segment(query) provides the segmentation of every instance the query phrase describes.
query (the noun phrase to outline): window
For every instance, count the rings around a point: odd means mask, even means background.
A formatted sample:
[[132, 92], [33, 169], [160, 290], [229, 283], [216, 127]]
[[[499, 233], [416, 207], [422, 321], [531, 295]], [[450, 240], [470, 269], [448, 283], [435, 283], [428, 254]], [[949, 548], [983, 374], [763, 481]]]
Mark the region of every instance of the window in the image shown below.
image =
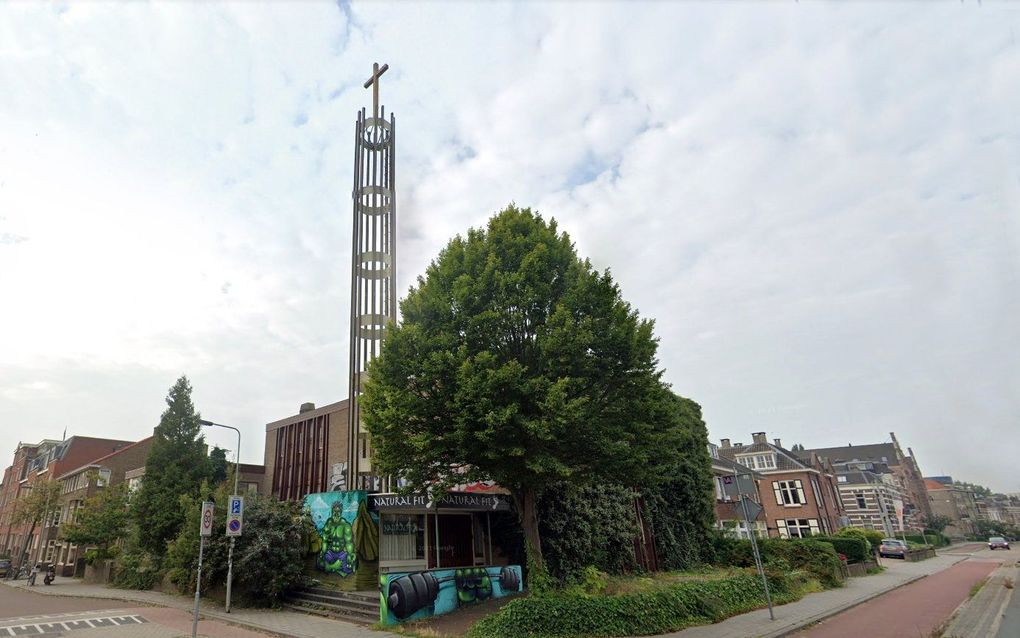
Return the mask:
[[380, 556], [389, 561], [408, 561], [425, 559], [425, 525], [424, 514], [391, 514], [383, 513], [381, 519], [382, 535]]
[[781, 538], [805, 538], [809, 536], [819, 534], [819, 525], [817, 519], [778, 519], [777, 524], [779, 532]]
[[863, 492], [855, 492], [855, 496], [858, 509], [867, 509], [867, 505], [865, 497]]
[[787, 506], [804, 505], [806, 501], [801, 480], [793, 480], [789, 481], [773, 481], [772, 484], [777, 504]]
[[815, 477], [811, 477], [811, 483], [816, 504], [820, 509], [822, 506], [819, 485]]
[[763, 454], [749, 455], [738, 457], [737, 461], [746, 467], [757, 470], [767, 470], [776, 468], [775, 455], [770, 453]]
[[111, 470], [107, 469], [101, 469], [98, 474], [97, 486], [102, 487], [108, 484], [110, 480], [111, 474]]
[[837, 475], [837, 481], [840, 483], [846, 483], [847, 481], [847, 477], [843, 475], [839, 475], [838, 477]]

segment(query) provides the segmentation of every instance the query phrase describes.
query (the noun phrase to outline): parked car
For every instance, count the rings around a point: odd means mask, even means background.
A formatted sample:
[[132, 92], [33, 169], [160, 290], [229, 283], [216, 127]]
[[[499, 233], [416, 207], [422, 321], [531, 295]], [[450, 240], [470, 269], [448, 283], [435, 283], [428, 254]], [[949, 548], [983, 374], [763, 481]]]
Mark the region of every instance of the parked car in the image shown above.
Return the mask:
[[988, 541], [988, 545], [990, 550], [1001, 549], [1010, 550], [1009, 542], [1005, 538], [996, 536], [994, 537], [990, 537]]
[[11, 559], [0, 559], [0, 578], [7, 578], [11, 569]]
[[879, 547], [879, 555], [882, 557], [894, 557], [905, 558], [905, 555], [908, 550], [908, 546], [904, 541], [886, 538], [887, 539], [883, 539]]

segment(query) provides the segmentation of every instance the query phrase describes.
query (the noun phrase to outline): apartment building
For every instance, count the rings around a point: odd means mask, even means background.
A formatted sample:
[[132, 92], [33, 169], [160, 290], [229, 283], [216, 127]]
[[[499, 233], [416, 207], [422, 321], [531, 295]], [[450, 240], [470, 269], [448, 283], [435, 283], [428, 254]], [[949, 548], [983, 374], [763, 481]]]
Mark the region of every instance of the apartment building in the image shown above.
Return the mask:
[[837, 485], [842, 503], [851, 526], [864, 529], [878, 530], [889, 536], [897, 535], [904, 530], [905, 510], [905, 501], [897, 479], [885, 464], [866, 462], [855, 462], [835, 465]]

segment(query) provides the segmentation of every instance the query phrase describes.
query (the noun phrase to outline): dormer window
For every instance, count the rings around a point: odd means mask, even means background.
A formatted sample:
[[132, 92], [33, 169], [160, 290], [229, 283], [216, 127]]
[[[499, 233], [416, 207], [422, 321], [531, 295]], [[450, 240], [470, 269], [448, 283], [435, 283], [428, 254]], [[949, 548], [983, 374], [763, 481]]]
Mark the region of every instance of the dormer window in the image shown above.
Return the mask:
[[765, 470], [776, 469], [776, 462], [774, 453], [766, 453], [762, 454], [751, 454], [736, 457], [737, 462], [751, 469], [758, 470]]

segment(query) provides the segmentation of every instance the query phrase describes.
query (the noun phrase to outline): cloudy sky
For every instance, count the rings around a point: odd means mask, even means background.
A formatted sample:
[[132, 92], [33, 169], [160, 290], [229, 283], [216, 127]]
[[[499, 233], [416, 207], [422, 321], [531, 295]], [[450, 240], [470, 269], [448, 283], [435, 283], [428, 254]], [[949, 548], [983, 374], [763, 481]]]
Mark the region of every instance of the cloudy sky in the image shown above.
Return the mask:
[[[916, 453], [923, 471], [1020, 492], [1020, 6], [983, 3], [825, 5], [787, 2], [761, 4], [631, 3], [131, 3], [0, 4], [0, 450], [7, 455], [18, 442], [76, 434], [141, 439], [157, 424], [167, 390], [181, 373], [190, 376], [203, 417], [243, 428], [242, 461], [262, 462], [264, 424], [288, 416], [305, 400], [321, 405], [346, 398], [353, 118], [371, 97], [361, 86], [375, 61], [390, 63], [381, 99], [398, 117], [399, 285], [405, 290], [452, 235], [478, 225], [511, 200], [555, 217], [597, 267], [611, 269], [629, 301], [657, 323], [663, 367], [676, 390], [702, 403], [712, 437], [748, 441], [754, 430], [810, 447], [886, 441], [891, 430]], [[209, 437], [232, 450], [231, 432]]]

